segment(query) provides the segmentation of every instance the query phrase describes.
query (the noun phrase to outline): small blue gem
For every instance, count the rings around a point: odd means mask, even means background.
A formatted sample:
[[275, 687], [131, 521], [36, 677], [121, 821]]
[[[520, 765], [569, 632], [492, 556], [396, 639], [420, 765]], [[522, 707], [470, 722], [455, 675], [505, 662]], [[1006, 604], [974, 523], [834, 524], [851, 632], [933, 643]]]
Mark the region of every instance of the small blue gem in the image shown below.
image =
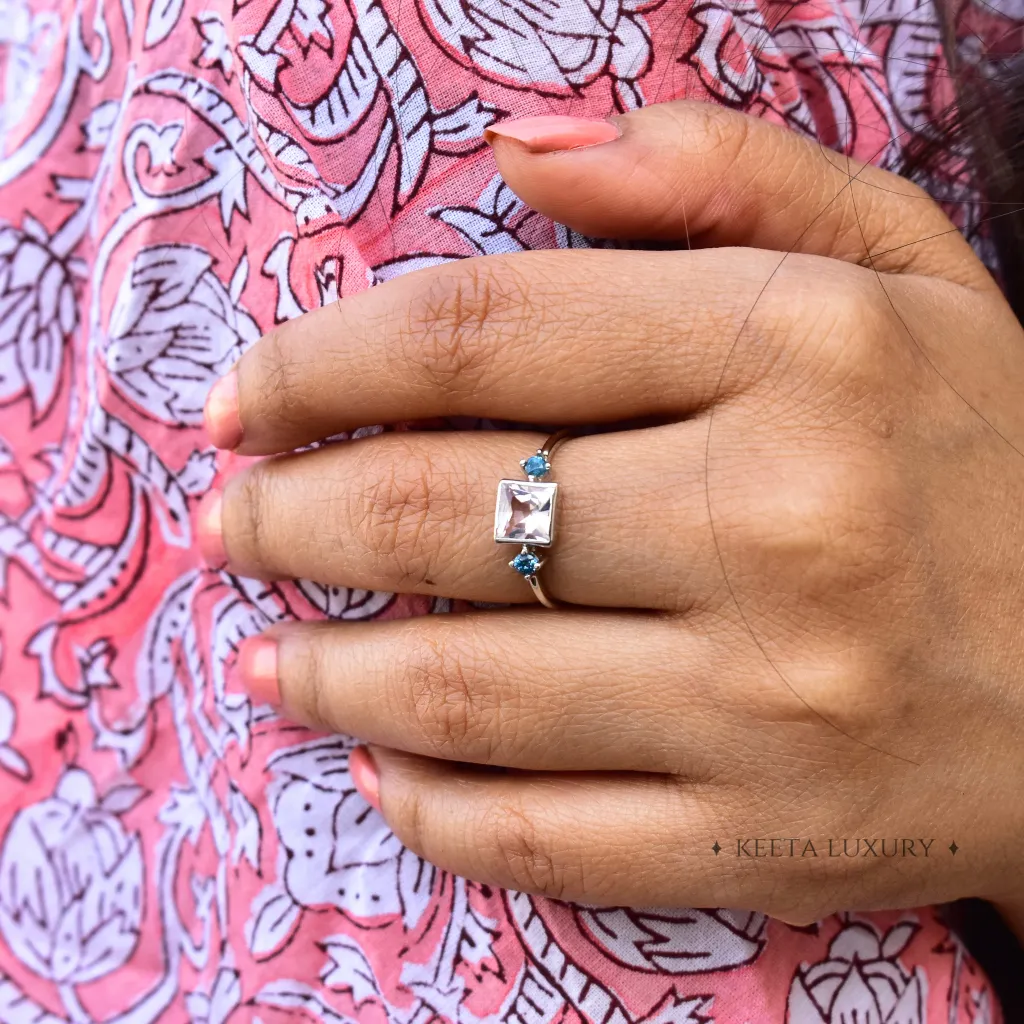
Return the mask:
[[528, 476], [538, 477], [542, 477], [548, 474], [550, 467], [546, 459], [540, 455], [535, 455], [525, 460], [523, 467]]
[[511, 564], [512, 568], [519, 573], [525, 576], [530, 576], [535, 574], [539, 565], [540, 560], [536, 554], [523, 552], [517, 555], [512, 559]]

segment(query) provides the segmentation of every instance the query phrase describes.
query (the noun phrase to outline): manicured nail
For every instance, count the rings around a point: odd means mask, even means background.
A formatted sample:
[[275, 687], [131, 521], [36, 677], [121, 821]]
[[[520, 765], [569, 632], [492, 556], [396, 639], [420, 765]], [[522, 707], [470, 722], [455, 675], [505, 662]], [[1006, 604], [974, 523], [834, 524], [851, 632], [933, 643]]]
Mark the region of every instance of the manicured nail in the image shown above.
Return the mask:
[[216, 381], [208, 394], [204, 409], [204, 425], [211, 443], [219, 449], [233, 450], [242, 442], [243, 430], [239, 412], [237, 373], [233, 368], [228, 374]]
[[364, 800], [380, 812], [379, 783], [379, 774], [371, 754], [365, 747], [356, 747], [349, 756], [349, 771], [355, 787]]
[[217, 489], [212, 489], [200, 500], [197, 516], [197, 532], [200, 551], [207, 565], [211, 568], [221, 568], [227, 563], [227, 557], [223, 541], [222, 524], [222, 492]]
[[608, 121], [557, 115], [543, 115], [502, 122], [488, 126], [484, 133], [485, 140], [490, 142], [493, 136], [500, 136], [516, 140], [524, 145], [533, 153], [544, 153], [590, 147], [619, 138], [621, 133], [616, 125]]
[[278, 676], [278, 653], [276, 640], [265, 636], [243, 639], [238, 652], [237, 669], [243, 685], [255, 704], [268, 704], [280, 707], [281, 697]]

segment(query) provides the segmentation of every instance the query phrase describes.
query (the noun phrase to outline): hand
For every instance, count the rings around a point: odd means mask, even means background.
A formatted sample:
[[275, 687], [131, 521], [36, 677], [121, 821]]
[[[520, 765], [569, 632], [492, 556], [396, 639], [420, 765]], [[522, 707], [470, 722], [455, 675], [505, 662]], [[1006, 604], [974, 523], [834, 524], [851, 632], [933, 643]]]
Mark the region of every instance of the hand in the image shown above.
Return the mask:
[[[916, 187], [761, 122], [685, 101], [616, 117], [621, 137], [572, 151], [553, 152], [586, 130], [541, 118], [490, 139], [503, 178], [534, 209], [589, 236], [692, 242], [693, 251], [566, 250], [470, 259], [411, 274], [280, 326], [255, 345], [211, 395], [207, 420], [215, 442], [249, 455], [275, 454], [360, 425], [459, 415], [555, 424], [659, 422], [570, 439], [553, 461], [559, 487], [558, 536], [542, 573], [548, 591], [574, 608], [544, 611], [491, 537], [495, 489], [546, 436], [530, 432], [391, 432], [251, 464], [200, 515], [207, 545], [236, 573], [512, 604], [506, 610], [371, 623], [291, 623], [247, 644], [239, 657], [246, 684], [300, 722], [353, 735], [373, 746], [353, 756], [352, 770], [402, 842], [446, 869], [503, 886], [598, 904], [740, 906], [802, 923], [839, 909], [896, 908], [976, 895], [1011, 904], [1024, 898], [1017, 862], [1024, 829], [1024, 457], [1024, 335], [985, 269], [938, 208]], [[745, 856], [770, 839], [797, 839], [796, 856]], [[828, 840], [874, 840], [855, 857], [829, 855]]]

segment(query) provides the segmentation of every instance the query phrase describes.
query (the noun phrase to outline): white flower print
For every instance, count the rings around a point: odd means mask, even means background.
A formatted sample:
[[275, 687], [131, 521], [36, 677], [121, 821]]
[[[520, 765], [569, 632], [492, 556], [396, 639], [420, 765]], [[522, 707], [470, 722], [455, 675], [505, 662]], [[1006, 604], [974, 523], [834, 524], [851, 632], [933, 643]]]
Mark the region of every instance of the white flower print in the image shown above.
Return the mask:
[[620, 106], [628, 109], [644, 103], [636, 80], [647, 70], [651, 57], [649, 31], [640, 11], [650, 5], [640, 0], [598, 0], [592, 3], [553, 2], [541, 5], [515, 3], [504, 0], [423, 0], [422, 7], [432, 29], [446, 45], [462, 54], [485, 73], [536, 91], [559, 95], [576, 90], [604, 74], [614, 79]]
[[17, 396], [27, 387], [31, 396], [34, 420], [39, 421], [49, 409], [57, 388], [65, 343], [78, 324], [76, 301], [69, 268], [65, 260], [51, 249], [49, 235], [44, 227], [29, 215], [25, 215], [20, 229], [0, 221], [0, 400]]
[[141, 919], [144, 863], [138, 834], [128, 834], [119, 818], [137, 799], [140, 791], [130, 786], [115, 788], [100, 802], [92, 778], [80, 768], [66, 769], [51, 797], [17, 812], [7, 832], [0, 855], [0, 932], [16, 956], [35, 973], [56, 983], [79, 984], [96, 980], [121, 967], [133, 953], [138, 942]]
[[787, 1024], [844, 1024], [855, 1021], [865, 1024], [926, 1024], [927, 978], [920, 966], [911, 973], [907, 972], [898, 959], [920, 928], [915, 922], [905, 921], [894, 926], [882, 937], [870, 923], [848, 922], [830, 943], [827, 959], [813, 965], [799, 968], [791, 984], [787, 1007]]
[[433, 873], [416, 869], [423, 861], [402, 846], [381, 817], [357, 793], [348, 774], [348, 746], [345, 741], [320, 740], [281, 751], [267, 763], [276, 776], [269, 800], [284, 865], [277, 886], [266, 887], [254, 907], [250, 928], [250, 947], [257, 956], [270, 955], [298, 925], [304, 910], [332, 907], [355, 920], [400, 914], [412, 924], [424, 907]]
[[106, 363], [114, 381], [130, 400], [161, 421], [191, 426], [200, 425], [205, 397], [215, 380], [230, 368], [247, 345], [258, 339], [260, 332], [255, 320], [237, 304], [247, 267], [243, 266], [226, 288], [213, 271], [213, 258], [200, 247], [188, 245], [159, 245], [139, 251], [118, 291], [106, 342]]
[[2, 87], [5, 102], [0, 107], [0, 152], [5, 152], [4, 138], [7, 129], [13, 128], [30, 108], [41, 83], [55, 46], [60, 40], [60, 16], [56, 10], [33, 10], [33, 5], [23, 0], [0, 0], [0, 45], [6, 52]]

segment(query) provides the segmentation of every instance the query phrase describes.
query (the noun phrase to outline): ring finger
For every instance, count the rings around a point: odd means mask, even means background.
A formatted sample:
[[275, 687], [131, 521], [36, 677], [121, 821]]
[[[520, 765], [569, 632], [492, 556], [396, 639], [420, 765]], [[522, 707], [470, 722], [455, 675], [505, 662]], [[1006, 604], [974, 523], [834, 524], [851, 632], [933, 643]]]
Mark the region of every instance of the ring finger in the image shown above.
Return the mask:
[[[520, 476], [518, 462], [543, 443], [543, 435], [506, 432], [398, 432], [334, 444], [309, 452], [265, 460], [247, 468], [203, 504], [199, 528], [210, 562], [226, 562], [232, 571], [259, 578], [308, 578], [329, 585], [497, 602], [534, 602], [530, 589], [508, 563], [518, 549], [514, 544], [494, 544], [495, 491], [499, 478]], [[541, 572], [547, 592], [572, 604], [675, 610], [689, 607], [711, 594], [718, 575], [703, 483], [703, 448], [707, 431], [691, 423], [573, 438], [552, 457], [552, 480], [559, 482], [554, 541]]]

